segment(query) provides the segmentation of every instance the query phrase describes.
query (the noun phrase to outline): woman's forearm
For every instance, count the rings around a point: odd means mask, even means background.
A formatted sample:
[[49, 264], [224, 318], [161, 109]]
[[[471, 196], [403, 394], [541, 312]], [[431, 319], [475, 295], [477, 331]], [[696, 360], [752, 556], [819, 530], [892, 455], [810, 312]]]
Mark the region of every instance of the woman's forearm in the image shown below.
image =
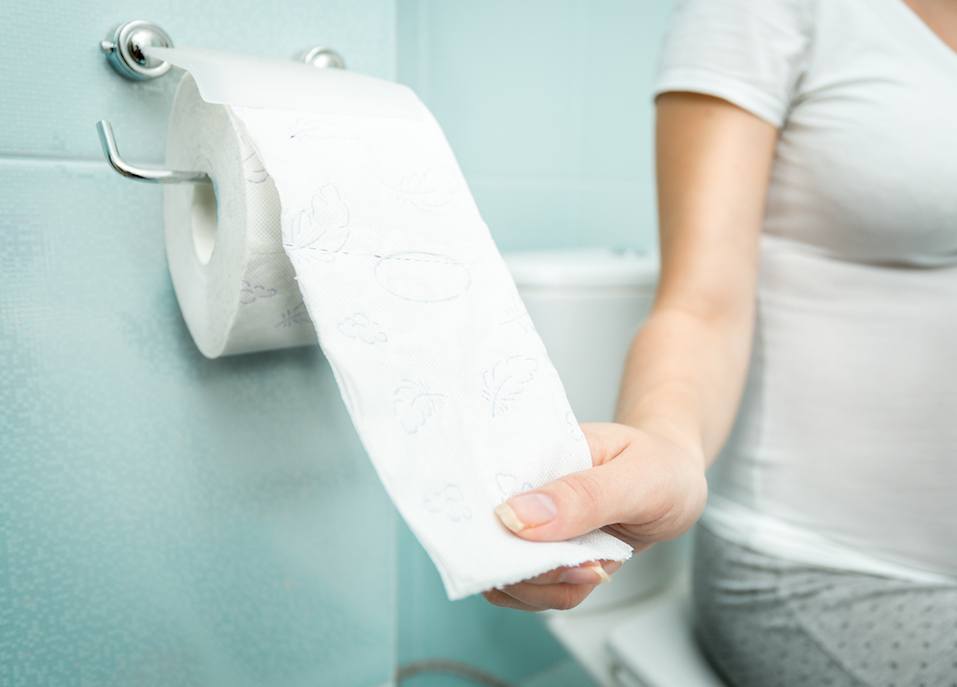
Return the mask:
[[617, 409], [617, 421], [654, 430], [683, 445], [701, 457], [704, 465], [710, 464], [728, 435], [741, 394], [750, 352], [753, 316], [747, 314], [710, 320], [678, 308], [665, 306], [657, 308], [633, 340], [625, 366]]

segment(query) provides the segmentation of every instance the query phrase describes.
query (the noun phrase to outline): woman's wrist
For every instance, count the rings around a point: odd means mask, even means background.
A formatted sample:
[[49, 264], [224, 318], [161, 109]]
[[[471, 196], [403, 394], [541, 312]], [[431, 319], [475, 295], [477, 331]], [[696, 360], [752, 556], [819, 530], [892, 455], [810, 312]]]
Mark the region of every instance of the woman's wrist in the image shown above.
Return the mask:
[[680, 453], [687, 458], [692, 467], [699, 469], [703, 472], [708, 466], [707, 456], [700, 431], [692, 421], [682, 421], [674, 415], [669, 413], [656, 413], [647, 415], [635, 415], [629, 418], [619, 416], [618, 422], [659, 437], [681, 449]]
[[697, 406], [696, 400], [689, 392], [682, 390], [670, 390], [667, 394], [659, 393], [653, 397], [646, 395], [641, 402], [630, 409], [620, 406], [617, 415], [618, 422], [656, 435], [682, 449], [692, 463], [703, 471], [708, 466], [708, 457], [700, 425], [695, 418], [697, 414], [691, 410]]
[[655, 435], [682, 449], [680, 454], [688, 458], [690, 466], [703, 472], [707, 467], [707, 461], [705, 451], [700, 432], [682, 424], [670, 417], [659, 415], [639, 419], [635, 426], [641, 430]]

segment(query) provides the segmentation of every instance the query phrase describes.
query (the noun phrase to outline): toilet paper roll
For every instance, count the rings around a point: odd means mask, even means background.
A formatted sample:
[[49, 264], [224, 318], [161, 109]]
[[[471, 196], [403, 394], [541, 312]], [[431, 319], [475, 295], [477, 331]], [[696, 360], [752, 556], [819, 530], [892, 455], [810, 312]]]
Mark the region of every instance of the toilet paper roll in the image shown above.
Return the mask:
[[425, 106], [404, 86], [358, 75], [195, 50], [153, 48], [149, 52], [191, 72], [177, 95], [170, 135], [170, 166], [207, 171], [213, 178], [220, 222], [210, 232], [208, 190], [172, 188], [166, 200], [171, 263], [178, 296], [195, 338], [207, 356], [304, 343], [314, 328], [356, 429], [391, 498], [436, 565], [452, 599], [523, 580], [553, 568], [602, 559], [624, 560], [632, 551], [625, 543], [599, 530], [569, 541], [532, 543], [511, 535], [493, 513], [505, 498], [591, 465], [589, 448], [569, 406], [563, 387], [473, 200], [445, 137]]
[[164, 190], [165, 236], [168, 261], [174, 287], [187, 327], [201, 352], [209, 358], [316, 343], [316, 335], [298, 287], [292, 266], [282, 247], [279, 197], [273, 182], [228, 106], [208, 103], [201, 96], [192, 75], [186, 74], [178, 86], [171, 110], [167, 142], [167, 164], [172, 168], [207, 172], [214, 184], [187, 184], [167, 185]]

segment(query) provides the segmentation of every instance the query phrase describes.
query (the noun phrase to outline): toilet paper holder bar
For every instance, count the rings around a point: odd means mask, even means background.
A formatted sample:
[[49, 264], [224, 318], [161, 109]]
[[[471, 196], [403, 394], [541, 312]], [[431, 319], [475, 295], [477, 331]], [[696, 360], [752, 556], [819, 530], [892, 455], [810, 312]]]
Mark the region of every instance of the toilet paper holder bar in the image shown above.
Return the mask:
[[[106, 39], [100, 41], [99, 46], [111, 67], [120, 75], [127, 79], [138, 81], [155, 79], [167, 73], [172, 66], [166, 61], [146, 55], [145, 49], [151, 47], [174, 47], [172, 39], [164, 29], [155, 23], [147, 20], [134, 20], [122, 23], [109, 32]], [[343, 57], [334, 49], [322, 46], [315, 46], [301, 52], [296, 56], [298, 60], [319, 68], [332, 68], [345, 69], [346, 65]]]
[[[157, 78], [167, 73], [172, 66], [167, 62], [146, 55], [144, 49], [148, 47], [173, 47], [173, 42], [168, 33], [155, 23], [144, 20], [133, 20], [121, 24], [111, 31], [106, 39], [100, 42], [100, 47], [111, 67], [124, 78], [139, 81]], [[179, 183], [210, 183], [210, 177], [203, 172], [175, 170], [134, 165], [123, 160], [120, 155], [111, 124], [108, 120], [100, 120], [95, 124], [104, 155], [112, 169], [124, 177], [143, 182], [164, 184]], [[341, 55], [331, 48], [317, 46], [301, 52], [297, 59], [318, 68], [345, 68], [345, 62]]]
[[210, 177], [204, 172], [175, 170], [151, 167], [144, 167], [131, 164], [122, 159], [120, 155], [110, 121], [100, 119], [96, 124], [97, 131], [103, 152], [111, 168], [124, 177], [143, 182], [164, 184], [177, 183], [211, 183]]

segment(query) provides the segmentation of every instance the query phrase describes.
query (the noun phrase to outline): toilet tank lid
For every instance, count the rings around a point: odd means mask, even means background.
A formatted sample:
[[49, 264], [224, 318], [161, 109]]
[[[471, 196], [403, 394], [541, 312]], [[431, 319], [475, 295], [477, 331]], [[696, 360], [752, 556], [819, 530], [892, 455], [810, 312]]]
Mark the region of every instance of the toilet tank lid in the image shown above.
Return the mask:
[[508, 252], [503, 255], [518, 287], [646, 287], [655, 285], [658, 276], [659, 264], [657, 255], [629, 249], [588, 248], [582, 249]]

